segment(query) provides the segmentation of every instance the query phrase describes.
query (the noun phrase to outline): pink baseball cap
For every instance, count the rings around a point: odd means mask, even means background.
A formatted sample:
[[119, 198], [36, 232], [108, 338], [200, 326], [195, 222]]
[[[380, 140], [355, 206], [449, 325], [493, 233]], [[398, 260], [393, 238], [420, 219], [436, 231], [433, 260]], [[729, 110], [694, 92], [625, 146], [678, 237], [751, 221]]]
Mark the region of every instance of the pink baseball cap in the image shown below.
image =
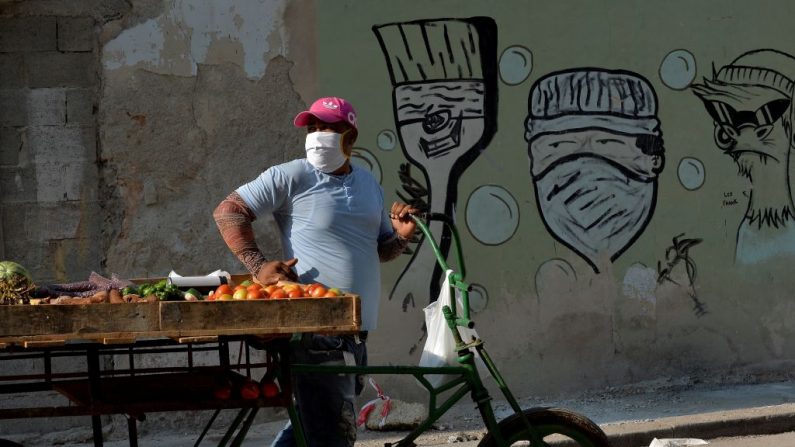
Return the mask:
[[322, 121], [330, 123], [345, 121], [358, 130], [356, 122], [357, 122], [356, 113], [352, 105], [347, 101], [341, 98], [335, 97], [324, 97], [315, 101], [307, 111], [300, 112], [294, 119], [294, 125], [297, 127], [303, 127], [307, 125], [311, 115]]

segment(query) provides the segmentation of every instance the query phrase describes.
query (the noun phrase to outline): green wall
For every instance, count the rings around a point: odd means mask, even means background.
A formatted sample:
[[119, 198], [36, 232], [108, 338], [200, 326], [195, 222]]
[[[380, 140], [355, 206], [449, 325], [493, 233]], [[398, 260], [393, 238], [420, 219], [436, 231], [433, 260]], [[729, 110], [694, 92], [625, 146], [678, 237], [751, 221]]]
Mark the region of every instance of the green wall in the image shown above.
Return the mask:
[[[707, 371], [728, 371], [760, 365], [774, 369], [793, 358], [792, 299], [793, 276], [789, 272], [795, 250], [788, 163], [792, 148], [790, 101], [795, 68], [791, 2], [668, 1], [664, 2], [514, 1], [323, 1], [317, 2], [319, 94], [346, 97], [357, 107], [360, 127], [358, 162], [368, 163], [381, 178], [387, 201], [398, 200], [400, 165], [409, 162], [398, 140], [390, 150], [387, 135], [400, 136], [393, 105], [393, 86], [384, 52], [372, 27], [402, 22], [408, 49], [381, 27], [390, 60], [420, 61], [428, 71], [426, 84], [440, 81], [439, 66], [430, 63], [418, 30], [424, 26], [430, 33], [428, 48], [444, 49], [439, 19], [449, 19], [450, 34], [461, 37], [453, 28], [472, 17], [492, 18], [497, 32], [476, 36], [483, 42], [496, 39], [496, 56], [481, 66], [495, 68], [496, 108], [480, 120], [457, 115], [466, 123], [461, 142], [485, 121], [494, 133], [490, 141], [479, 146], [470, 166], [453, 171], [450, 181], [457, 189], [454, 215], [462, 234], [469, 281], [475, 284], [478, 329], [514, 381], [526, 389], [580, 388]], [[525, 135], [531, 86], [551, 73], [577, 69], [588, 72], [621, 71], [637, 87], [644, 77], [656, 100], [656, 111], [621, 114], [608, 106], [603, 115], [629, 117], [630, 128], [647, 119], [658, 120], [659, 128], [641, 132], [610, 124], [607, 130], [628, 138], [597, 149], [599, 106], [581, 97], [571, 125], [550, 136], [594, 137], [564, 160], [581, 160], [580, 175], [595, 160], [631, 165], [633, 154], [647, 164], [655, 149], [631, 147], [639, 133], [662, 135], [664, 168], [644, 172], [643, 181], [657, 192], [651, 200], [617, 201], [631, 212], [646, 207], [650, 210], [623, 241], [595, 241], [597, 254], [586, 256], [587, 245], [552, 229], [565, 218], [544, 215], [540, 208], [561, 206], [537, 202]], [[394, 362], [415, 361], [422, 347], [422, 309], [434, 296], [439, 284], [431, 273], [433, 262], [408, 254], [385, 267], [379, 332], [374, 337], [373, 359]], [[713, 66], [723, 84], [733, 85], [725, 103], [754, 112], [771, 100], [782, 99], [769, 115], [769, 135], [749, 135], [765, 123], [747, 124], [763, 114], [732, 114], [737, 141], [726, 153], [716, 145], [713, 119], [692, 87], [714, 79]], [[443, 185], [451, 162], [442, 156], [426, 160], [427, 179], [417, 164], [411, 164], [412, 176], [431, 189], [430, 200], [451, 206], [452, 197]], [[751, 199], [764, 218], [744, 222]], [[558, 104], [579, 92], [597, 94], [594, 87], [560, 94]], [[719, 71], [741, 55], [771, 49], [743, 57], [733, 65], [747, 69]], [[748, 228], [740, 250], [737, 239], [741, 224]], [[421, 85], [418, 75], [409, 73], [411, 87]], [[416, 150], [416, 135], [404, 138]], [[411, 247], [421, 253], [426, 243]], [[774, 213], [765, 221], [767, 207]]]

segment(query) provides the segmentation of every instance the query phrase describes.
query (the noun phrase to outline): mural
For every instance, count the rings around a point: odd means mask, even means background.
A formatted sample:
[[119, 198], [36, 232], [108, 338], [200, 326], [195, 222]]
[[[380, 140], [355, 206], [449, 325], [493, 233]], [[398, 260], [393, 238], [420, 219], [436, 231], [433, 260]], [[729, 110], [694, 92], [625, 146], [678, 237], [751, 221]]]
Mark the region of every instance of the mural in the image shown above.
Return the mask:
[[[488, 17], [474, 17], [463, 19], [435, 19], [377, 25], [373, 29], [384, 55], [393, 88], [394, 118], [403, 152], [410, 163], [402, 165], [399, 173], [404, 190], [409, 196], [400, 195], [405, 201], [424, 209], [454, 216], [457, 202], [458, 179], [487, 146], [496, 132], [497, 112], [497, 75], [496, 43], [497, 29], [494, 20]], [[429, 296], [432, 301], [438, 296], [442, 273], [431, 247], [418, 239], [412, 257], [392, 289], [389, 297], [402, 299], [404, 312], [409, 304], [414, 305], [414, 295]], [[449, 231], [437, 222], [432, 222], [430, 228], [444, 255], [448, 254], [451, 243]], [[419, 169], [422, 178], [416, 179], [411, 166]]]
[[714, 140], [716, 145], [733, 160], [738, 169], [738, 175], [746, 178], [750, 185], [747, 209], [738, 229], [736, 239], [735, 262], [739, 264], [755, 263], [779, 255], [795, 255], [795, 222], [793, 218], [793, 202], [790, 175], [793, 140], [792, 122], [793, 118], [792, 99], [794, 90], [795, 60], [791, 55], [774, 50], [764, 49], [744, 53], [712, 75], [712, 79], [704, 79], [703, 84], [694, 84], [691, 89], [704, 103], [706, 110], [714, 121]]
[[655, 92], [647, 80], [636, 73], [592, 68], [581, 68], [552, 73], [537, 80], [530, 90], [525, 138], [529, 146], [529, 156], [537, 206], [547, 229], [554, 238], [573, 250], [591, 265], [597, 274], [605, 264], [618, 258], [642, 233], [654, 212], [657, 194], [657, 179], [664, 166], [664, 147], [657, 112], [657, 100]]
[[695, 282], [697, 274], [697, 267], [695, 262], [689, 254], [689, 250], [703, 241], [699, 238], [683, 238], [684, 232], [672, 238], [672, 245], [667, 248], [665, 254], [666, 261], [664, 268], [662, 262], [658, 261], [657, 272], [658, 274], [657, 283], [661, 284], [666, 281], [682, 286], [684, 286], [672, 278], [672, 274], [675, 268], [679, 265], [684, 265], [687, 279], [687, 284], [683, 285], [688, 289], [688, 294], [692, 300], [694, 313], [697, 317], [701, 317], [707, 314], [706, 305], [699, 299], [696, 291]]

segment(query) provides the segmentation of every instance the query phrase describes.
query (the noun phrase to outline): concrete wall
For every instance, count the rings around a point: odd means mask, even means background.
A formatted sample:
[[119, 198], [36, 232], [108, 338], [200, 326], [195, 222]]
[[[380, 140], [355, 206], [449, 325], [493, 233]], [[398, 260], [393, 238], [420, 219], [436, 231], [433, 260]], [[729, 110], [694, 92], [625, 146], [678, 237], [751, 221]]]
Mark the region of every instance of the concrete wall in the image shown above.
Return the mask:
[[[792, 87], [795, 76], [789, 1], [770, 1], [761, 6], [732, 1], [605, 2], [347, 1], [130, 1], [0, 2], [0, 174], [3, 257], [27, 264], [39, 281], [84, 279], [91, 270], [128, 276], [159, 276], [173, 269], [185, 274], [243, 269], [224, 246], [211, 219], [211, 210], [224, 196], [268, 166], [303, 155], [301, 132], [291, 127], [292, 116], [319, 95], [341, 95], [357, 106], [361, 128], [354, 161], [379, 177], [388, 202], [401, 199], [455, 216], [461, 233], [478, 330], [513, 388], [522, 393], [549, 393], [624, 384], [663, 377], [786, 373], [794, 356], [790, 267], [794, 249], [789, 158], [792, 150]], [[370, 338], [372, 363], [416, 364], [424, 339], [422, 307], [437, 296], [440, 276], [426, 243], [412, 244], [412, 253], [384, 266], [380, 327]], [[268, 221], [257, 224], [258, 238], [269, 256], [279, 254], [278, 240]], [[383, 379], [390, 396], [420, 397], [410, 380]], [[441, 227], [431, 228], [444, 241]]]

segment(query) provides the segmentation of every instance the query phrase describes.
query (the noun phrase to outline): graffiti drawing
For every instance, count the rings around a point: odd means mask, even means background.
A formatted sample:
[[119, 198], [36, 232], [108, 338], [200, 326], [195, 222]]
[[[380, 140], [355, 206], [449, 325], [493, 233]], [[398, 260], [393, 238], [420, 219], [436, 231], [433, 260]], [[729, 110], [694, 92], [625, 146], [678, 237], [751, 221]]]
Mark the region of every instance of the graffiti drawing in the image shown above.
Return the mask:
[[782, 255], [795, 256], [795, 222], [790, 176], [792, 152], [794, 147], [792, 123], [793, 119], [792, 101], [795, 90], [795, 57], [775, 50], [764, 49], [744, 53], [729, 64], [713, 72], [712, 79], [704, 79], [703, 84], [694, 84], [691, 89], [704, 103], [706, 110], [713, 119], [715, 144], [735, 162], [739, 174], [750, 183], [747, 209], [738, 229], [735, 252], [735, 263], [747, 264]]
[[[404, 187], [418, 193], [417, 184], [426, 191], [423, 197], [415, 196], [414, 205], [424, 205], [427, 210], [455, 216], [458, 182], [461, 175], [488, 145], [496, 131], [497, 113], [497, 95], [496, 22], [487, 16], [459, 19], [435, 19], [377, 25], [373, 29], [384, 55], [393, 87], [394, 117], [404, 155], [422, 173], [422, 180], [411, 179], [409, 169], [400, 169]], [[390, 299], [397, 296], [406, 303], [407, 297], [430, 295], [430, 300], [436, 300], [441, 283], [442, 272], [430, 247], [420, 240], [403, 272], [390, 293]], [[449, 231], [438, 222], [431, 222], [430, 229], [444, 255], [448, 254], [451, 242]]]
[[651, 218], [656, 204], [658, 176], [664, 166], [664, 147], [657, 112], [657, 100], [655, 92], [647, 80], [636, 73], [592, 68], [581, 68], [552, 73], [541, 78], [531, 87], [525, 137], [529, 147], [529, 155], [537, 205], [546, 228], [553, 237], [574, 251], [591, 265], [595, 272], [600, 272], [600, 267], [615, 260], [641, 235]]
[[693, 309], [696, 316], [699, 317], [704, 316], [707, 312], [705, 304], [698, 298], [695, 287], [695, 281], [697, 273], [697, 268], [695, 263], [689, 254], [689, 250], [703, 241], [699, 238], [691, 239], [682, 239], [684, 233], [673, 237], [671, 246], [667, 248], [665, 256], [666, 260], [665, 267], [658, 260], [658, 276], [657, 283], [662, 284], [665, 280], [681, 286], [680, 284], [671, 278], [672, 271], [678, 265], [683, 264], [687, 275], [688, 281], [687, 287], [689, 290], [688, 294], [693, 302]]

